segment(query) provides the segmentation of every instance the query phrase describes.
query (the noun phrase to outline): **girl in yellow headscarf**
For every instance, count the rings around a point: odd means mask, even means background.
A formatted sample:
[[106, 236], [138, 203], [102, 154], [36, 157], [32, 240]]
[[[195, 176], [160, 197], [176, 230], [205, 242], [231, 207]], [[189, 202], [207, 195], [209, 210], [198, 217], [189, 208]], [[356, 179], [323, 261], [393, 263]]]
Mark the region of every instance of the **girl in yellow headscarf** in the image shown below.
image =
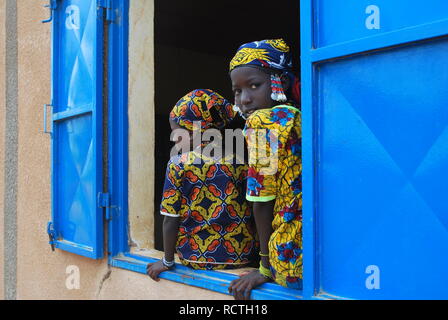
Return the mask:
[[301, 152], [301, 113], [299, 109], [298, 83], [291, 71], [292, 64], [289, 48], [282, 39], [275, 39], [252, 42], [242, 45], [230, 63], [230, 74], [236, 105], [247, 120], [245, 130], [249, 153], [248, 181], [246, 199], [253, 202], [253, 212], [260, 241], [260, 252], [261, 260], [259, 269], [231, 282], [228, 291], [238, 299], [249, 299], [251, 290], [262, 283], [272, 280], [285, 287], [296, 289], [302, 289], [302, 221]]

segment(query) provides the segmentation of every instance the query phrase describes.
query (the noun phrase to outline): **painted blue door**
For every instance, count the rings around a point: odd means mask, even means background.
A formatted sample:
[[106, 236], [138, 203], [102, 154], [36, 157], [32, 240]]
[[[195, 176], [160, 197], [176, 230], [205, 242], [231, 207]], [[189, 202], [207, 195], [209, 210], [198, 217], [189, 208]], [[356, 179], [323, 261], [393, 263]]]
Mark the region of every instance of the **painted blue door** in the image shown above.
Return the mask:
[[102, 68], [103, 28], [102, 11], [98, 13], [97, 0], [57, 0], [57, 7], [54, 11], [52, 42], [52, 104], [53, 108], [52, 119], [52, 226], [56, 238], [54, 244], [58, 248], [92, 258], [101, 258], [103, 254], [103, 209], [99, 208], [97, 202], [98, 195], [102, 190], [103, 173], [102, 158], [102, 120], [102, 95], [103, 75]]
[[313, 194], [303, 201], [313, 201], [303, 216], [312, 220], [314, 241], [313, 253], [314, 285], [316, 294], [359, 299], [447, 299], [448, 235], [448, 2], [440, 0], [417, 1], [361, 0], [315, 1], [302, 1], [302, 59], [304, 99], [304, 124], [304, 139], [314, 141], [308, 154], [304, 156], [304, 181], [312, 177], [311, 188], [306, 189]]

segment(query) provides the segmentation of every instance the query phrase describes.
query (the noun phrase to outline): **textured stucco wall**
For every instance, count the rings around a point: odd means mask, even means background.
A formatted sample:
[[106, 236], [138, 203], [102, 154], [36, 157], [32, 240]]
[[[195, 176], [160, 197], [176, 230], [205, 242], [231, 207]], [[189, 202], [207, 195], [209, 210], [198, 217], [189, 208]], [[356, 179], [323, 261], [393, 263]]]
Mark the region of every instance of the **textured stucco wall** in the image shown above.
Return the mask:
[[131, 237], [137, 248], [154, 248], [154, 143], [154, 120], [155, 116], [154, 95], [154, 53], [153, 28], [154, 6], [153, 1], [131, 1], [129, 24], [129, 97], [128, 109], [129, 125], [129, 214]]
[[[45, 0], [34, 1], [31, 6], [29, 0], [18, 0], [18, 21], [17, 25], [18, 45], [18, 84], [19, 90], [18, 97], [18, 121], [19, 125], [18, 146], [18, 171], [17, 220], [18, 228], [17, 237], [18, 241], [17, 256], [17, 299], [67, 299], [94, 298], [99, 284], [103, 276], [107, 271], [106, 261], [94, 261], [64, 252], [59, 250], [51, 252], [46, 231], [46, 225], [51, 216], [50, 187], [50, 137], [43, 133], [43, 104], [50, 102], [50, 24], [42, 24], [41, 20], [47, 18], [49, 13], [43, 6], [49, 2]], [[81, 279], [81, 290], [68, 290], [65, 285], [67, 276], [66, 269], [68, 265], [76, 265], [80, 269]]]
[[[14, 271], [17, 278], [16, 283], [11, 283], [18, 299], [229, 299], [232, 297], [164, 280], [157, 283], [144, 275], [125, 270], [109, 267], [106, 260], [95, 261], [59, 250], [51, 252], [46, 231], [46, 224], [50, 217], [50, 137], [43, 133], [43, 118], [42, 105], [50, 102], [50, 24], [43, 24], [39, 21], [48, 17], [48, 9], [42, 8], [49, 0], [17, 0], [17, 31], [18, 54], [17, 61], [18, 97], [16, 130], [18, 142], [17, 153], [17, 190], [13, 191], [16, 197], [17, 227], [15, 234], [17, 242], [17, 251], [9, 254], [17, 255], [17, 265]], [[136, 162], [144, 161], [143, 171], [148, 181], [133, 181], [136, 189], [147, 188], [138, 196], [141, 201], [148, 201], [143, 197], [151, 197], [152, 189], [152, 157], [150, 151], [153, 147], [152, 132], [147, 126], [152, 126], [153, 86], [152, 55], [144, 50], [152, 51], [152, 33], [153, 7], [149, 0], [133, 0], [131, 4], [144, 8], [143, 13], [139, 10], [131, 10], [132, 21], [143, 21], [151, 29], [133, 28], [131, 32], [144, 32], [134, 37], [135, 41], [142, 41], [147, 47], [138, 52], [146, 57], [140, 65], [131, 63], [134, 69], [131, 74], [139, 75], [130, 85], [132, 113], [138, 108], [144, 113], [138, 115], [143, 123], [134, 127], [132, 134], [143, 142], [144, 154], [136, 155]], [[0, 201], [4, 201], [6, 192], [3, 190], [5, 166], [3, 147], [5, 127], [5, 109], [2, 104], [9, 98], [1, 91], [0, 132], [1, 143], [0, 162]], [[80, 289], [68, 289], [65, 284], [69, 276], [66, 272], [68, 267], [73, 265], [79, 267], [80, 277]], [[0, 1], [0, 42], [1, 46], [0, 59], [4, 59], [4, 5], [5, 1]], [[147, 215], [152, 217], [152, 200], [138, 204]], [[5, 76], [3, 68], [0, 72], [0, 88], [4, 87]], [[135, 231], [145, 236], [149, 233], [152, 240], [152, 233], [145, 229]], [[3, 227], [3, 203], [1, 203], [0, 226]], [[3, 274], [3, 264], [1, 272], [2, 286], [7, 276]], [[2, 249], [0, 263], [5, 257]], [[5, 289], [1, 287], [0, 299]], [[131, 55], [131, 59], [139, 58]]]
[[3, 239], [4, 231], [4, 150], [5, 138], [4, 134], [5, 122], [5, 112], [6, 108], [5, 103], [5, 23], [6, 25], [5, 16], [5, 1], [0, 1], [0, 236], [1, 234], [0, 240], [0, 299], [4, 299], [4, 237]]
[[17, 262], [17, 169], [18, 155], [17, 151], [18, 135], [18, 106], [17, 108], [18, 93], [17, 48], [17, 5], [15, 1], [10, 0], [6, 0], [5, 5], [5, 76], [4, 80], [5, 98], [4, 146], [4, 195], [3, 193], [4, 209], [3, 241], [4, 249], [4, 291], [5, 299], [13, 300], [17, 297], [16, 286], [17, 272], [16, 268]]
[[103, 285], [101, 292], [98, 296], [99, 299], [104, 299], [113, 300], [118, 299], [147, 300], [211, 300], [215, 299], [220, 300], [233, 300], [233, 297], [190, 286], [180, 284], [170, 281], [161, 279], [160, 282], [155, 282], [145, 275], [133, 273], [126, 270], [114, 269], [109, 278]]

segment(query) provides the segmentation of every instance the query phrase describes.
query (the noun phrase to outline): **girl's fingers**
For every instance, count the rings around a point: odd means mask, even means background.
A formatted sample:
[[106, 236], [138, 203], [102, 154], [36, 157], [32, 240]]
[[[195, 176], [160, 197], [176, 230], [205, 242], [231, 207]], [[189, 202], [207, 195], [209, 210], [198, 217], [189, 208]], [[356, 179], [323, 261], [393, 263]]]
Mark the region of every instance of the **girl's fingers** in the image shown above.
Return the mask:
[[234, 291], [234, 288], [236, 284], [235, 280], [233, 280], [230, 284], [228, 288], [228, 292], [233, 295]]
[[158, 274], [154, 272], [152, 272], [150, 276], [153, 280], [158, 282], [159, 281]]
[[248, 284], [246, 280], [242, 285], [239, 290], [239, 299], [242, 300], [246, 300], [245, 295], [246, 291], [248, 287]]
[[156, 281], [158, 281], [158, 278], [156, 272], [153, 270], [152, 265], [148, 265], [147, 269], [147, 273], [150, 277], [152, 279]]
[[254, 271], [254, 273], [250, 273], [244, 277], [238, 279], [238, 281], [232, 288], [235, 293], [234, 294], [235, 299], [248, 300], [250, 300], [251, 292], [254, 288], [263, 283], [259, 281]]
[[244, 284], [241, 286], [240, 287], [238, 291], [238, 300], [244, 300], [244, 294], [246, 285]]
[[228, 290], [231, 295], [235, 296], [237, 290], [238, 284], [238, 279], [234, 280], [233, 280], [229, 286]]
[[252, 287], [253, 286], [250, 286], [246, 287], [246, 288], [244, 292], [244, 295], [246, 300], [249, 300], [250, 298]]
[[[229, 293], [235, 296], [235, 299], [241, 299], [242, 295], [246, 289], [247, 283], [246, 285], [247, 279], [246, 281], [245, 276], [249, 275], [252, 271], [246, 271], [239, 275], [241, 277], [234, 280], [232, 280], [230, 284], [228, 289]], [[250, 297], [250, 293], [249, 291], [249, 295]]]
[[247, 284], [245, 279], [237, 279], [239, 280], [237, 284], [234, 289], [234, 296], [236, 300], [243, 300], [244, 298], [244, 292], [246, 289]]
[[164, 271], [157, 268], [157, 264], [155, 263], [149, 263], [147, 266], [146, 270], [148, 275], [155, 281], [160, 281], [159, 277], [158, 277], [161, 272]]
[[234, 293], [239, 284], [240, 280], [239, 277], [238, 279], [232, 280], [230, 284], [228, 290], [230, 294]]

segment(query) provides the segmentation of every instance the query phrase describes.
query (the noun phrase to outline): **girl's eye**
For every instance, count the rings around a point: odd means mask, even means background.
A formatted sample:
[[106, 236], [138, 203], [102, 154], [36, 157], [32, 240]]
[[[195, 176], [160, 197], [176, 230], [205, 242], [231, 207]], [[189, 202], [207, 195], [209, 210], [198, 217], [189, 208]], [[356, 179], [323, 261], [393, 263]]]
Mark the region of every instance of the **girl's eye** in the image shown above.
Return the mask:
[[234, 89], [233, 91], [235, 95], [237, 95], [241, 93], [241, 90], [239, 89]]
[[249, 87], [251, 87], [251, 89], [256, 89], [258, 86], [258, 84], [253, 84]]

